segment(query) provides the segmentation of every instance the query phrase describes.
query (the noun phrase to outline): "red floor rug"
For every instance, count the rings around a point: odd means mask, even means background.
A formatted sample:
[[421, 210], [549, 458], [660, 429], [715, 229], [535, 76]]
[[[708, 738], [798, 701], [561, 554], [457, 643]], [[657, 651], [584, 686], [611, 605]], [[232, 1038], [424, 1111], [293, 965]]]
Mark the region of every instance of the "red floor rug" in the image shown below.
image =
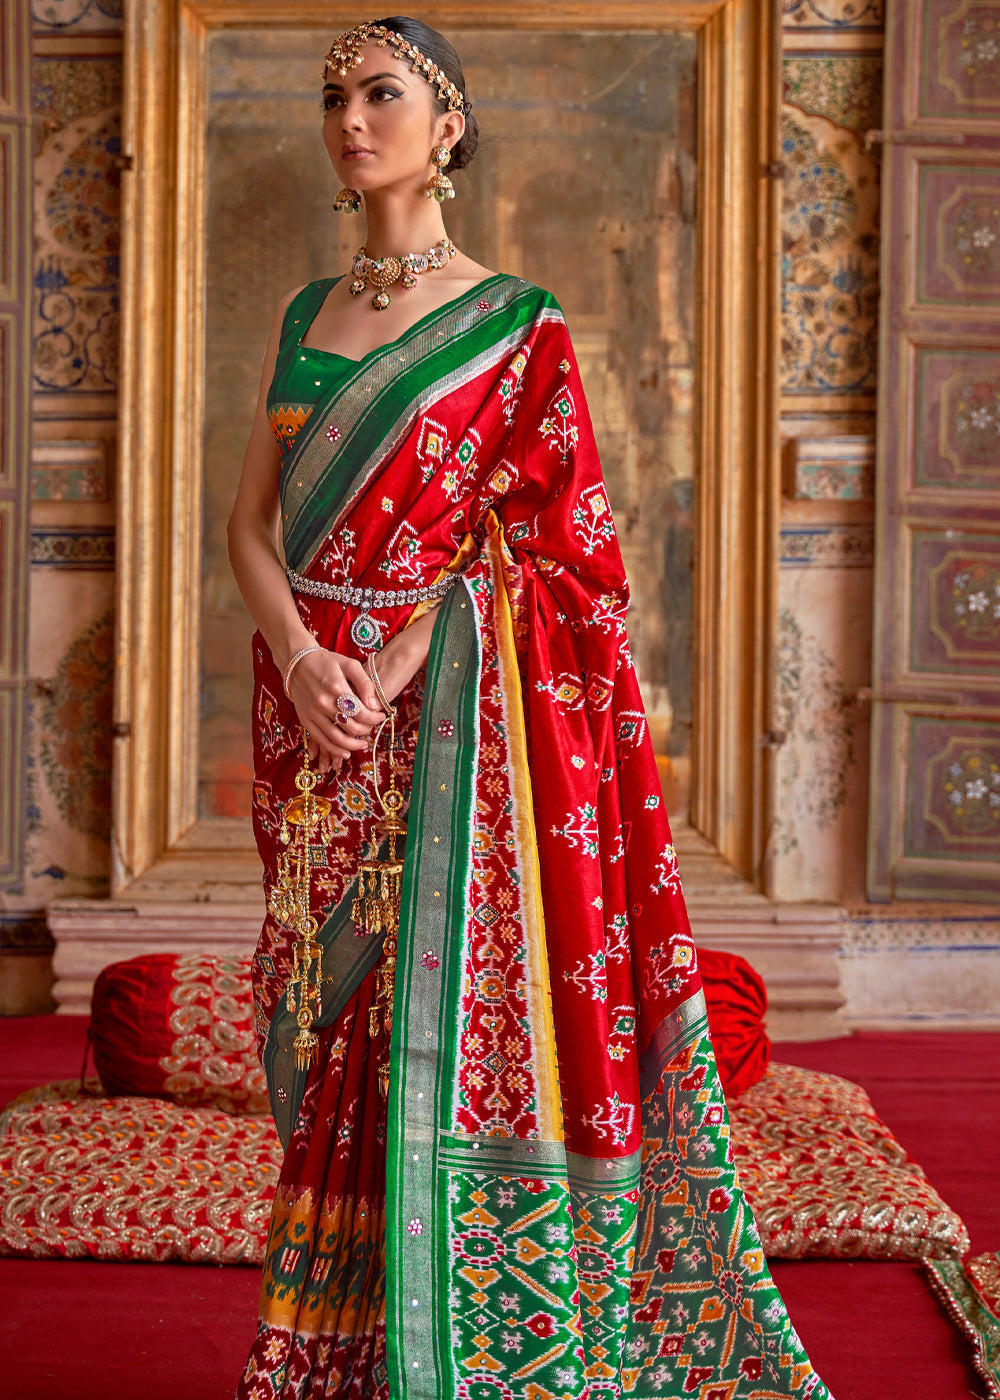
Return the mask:
[[[0, 1259], [0, 1395], [14, 1400], [228, 1400], [254, 1334], [258, 1270], [239, 1266], [99, 1263]], [[970, 1231], [973, 1254], [1000, 1247], [1000, 1196], [993, 1183], [1000, 1150], [1000, 1036], [980, 1034], [863, 1034], [847, 1040], [775, 1046], [775, 1059], [843, 1075], [858, 1082], [949, 1204], [962, 1214]], [[774, 1274], [812, 1359], [837, 1400], [966, 1400], [986, 1392], [970, 1363], [968, 1346], [936, 1300], [919, 1265], [821, 1259], [773, 1263]], [[74, 1074], [81, 1061], [86, 1027], [82, 1019], [40, 1017], [0, 1021], [0, 1102], [29, 1086]]]

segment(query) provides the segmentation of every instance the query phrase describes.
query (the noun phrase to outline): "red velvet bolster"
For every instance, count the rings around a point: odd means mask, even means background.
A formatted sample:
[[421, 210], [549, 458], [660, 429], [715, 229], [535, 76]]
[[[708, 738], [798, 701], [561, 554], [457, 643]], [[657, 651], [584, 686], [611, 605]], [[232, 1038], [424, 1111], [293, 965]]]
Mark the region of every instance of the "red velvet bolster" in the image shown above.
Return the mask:
[[[92, 1002], [91, 1038], [96, 1069], [106, 1092], [112, 1095], [136, 1094], [172, 1098], [185, 1103], [219, 1103], [220, 1097], [231, 1111], [264, 1111], [254, 1055], [240, 1046], [213, 1047], [215, 1061], [228, 1061], [235, 1071], [226, 1086], [217, 1083], [218, 1073], [208, 1075], [203, 1087], [198, 1084], [197, 1051], [189, 1056], [184, 1093], [168, 1083], [169, 1063], [185, 1040], [182, 1026], [169, 1024], [180, 1010], [174, 997], [179, 955], [166, 953], [144, 955], [106, 967], [96, 980]], [[763, 1077], [770, 1059], [770, 1043], [762, 1024], [768, 1001], [762, 978], [744, 958], [724, 952], [701, 949], [698, 954], [712, 1037], [723, 1087], [728, 1096], [737, 1096]], [[239, 1039], [250, 1042], [251, 995], [247, 960], [245, 997], [246, 1015], [229, 1023]]]
[[737, 1096], [759, 1081], [767, 1071], [772, 1047], [762, 1022], [767, 1008], [767, 995], [763, 980], [751, 964], [737, 955], [714, 950], [698, 949], [698, 959], [706, 999], [709, 1025], [723, 1088], [728, 1096]]
[[249, 955], [173, 954], [146, 954], [105, 967], [96, 981], [92, 1001], [91, 1040], [97, 1072], [107, 1094], [163, 1097], [188, 1106], [211, 1106], [230, 1113], [267, 1113], [268, 1105], [264, 1075], [256, 1054]]
[[90, 1035], [96, 1070], [107, 1093], [111, 1095], [138, 1094], [165, 1097], [165, 1072], [159, 1061], [170, 1054], [174, 1036], [168, 1025], [177, 954], [163, 953], [143, 955], [110, 965], [99, 974], [93, 990]]

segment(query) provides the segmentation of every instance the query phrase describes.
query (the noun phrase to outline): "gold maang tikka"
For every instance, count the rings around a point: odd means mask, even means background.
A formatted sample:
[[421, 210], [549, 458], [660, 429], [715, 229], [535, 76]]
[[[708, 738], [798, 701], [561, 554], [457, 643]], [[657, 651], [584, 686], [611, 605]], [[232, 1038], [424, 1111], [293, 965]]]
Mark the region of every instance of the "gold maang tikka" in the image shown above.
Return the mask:
[[[322, 949], [315, 937], [319, 925], [311, 910], [311, 875], [314, 851], [321, 835], [331, 839], [327, 819], [332, 809], [331, 801], [313, 792], [320, 776], [309, 766], [309, 733], [303, 728], [303, 763], [295, 779], [298, 794], [283, 805], [279, 839], [289, 848], [278, 856], [278, 876], [268, 899], [269, 910], [278, 921], [298, 934], [293, 949], [293, 970], [286, 986], [286, 1008], [296, 1019], [299, 1029], [294, 1044], [296, 1069], [306, 1070], [315, 1058], [318, 1039], [313, 1027], [321, 1011]], [[323, 823], [327, 823], [326, 832], [317, 832]]]
[[462, 92], [437, 65], [423, 55], [417, 47], [384, 25], [366, 22], [342, 34], [335, 40], [326, 57], [325, 66], [333, 69], [343, 78], [362, 62], [364, 44], [373, 39], [379, 47], [391, 46], [395, 58], [409, 60], [412, 72], [418, 72], [433, 86], [437, 87], [439, 98], [446, 103], [449, 110], [465, 111], [466, 103]]
[[[406, 826], [401, 817], [404, 797], [396, 782], [395, 745], [395, 707], [388, 702], [374, 667], [374, 654], [369, 657], [368, 668], [379, 702], [387, 712], [376, 731], [372, 747], [373, 785], [383, 813], [383, 819], [376, 824], [369, 857], [361, 865], [357, 895], [352, 906], [352, 917], [359, 935], [384, 933], [382, 959], [376, 971], [375, 994], [369, 1010], [369, 1035], [373, 1040], [382, 1035], [377, 1072], [382, 1098], [388, 1095], [394, 995]], [[387, 722], [389, 726], [389, 784], [384, 794], [378, 786], [377, 745]], [[379, 858], [378, 851], [383, 839], [388, 840], [388, 852], [384, 858]]]

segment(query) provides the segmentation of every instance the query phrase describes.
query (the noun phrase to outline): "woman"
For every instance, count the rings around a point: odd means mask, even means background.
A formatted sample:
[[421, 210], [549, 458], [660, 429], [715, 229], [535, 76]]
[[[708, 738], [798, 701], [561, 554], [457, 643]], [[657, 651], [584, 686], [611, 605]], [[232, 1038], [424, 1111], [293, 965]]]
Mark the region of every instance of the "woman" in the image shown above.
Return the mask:
[[[254, 821], [271, 904], [254, 963], [256, 1007], [273, 1104], [287, 1150], [272, 1216], [256, 1337], [238, 1396], [454, 1396], [469, 1400], [590, 1396], [825, 1397], [767, 1272], [754, 1223], [738, 1188], [675, 856], [624, 628], [628, 591], [575, 359], [559, 307], [547, 291], [480, 266], [446, 242], [443, 169], [467, 165], [478, 139], [457, 54], [434, 29], [394, 16], [341, 35], [326, 61], [324, 137], [347, 206], [365, 204], [368, 237], [349, 277], [308, 284], [279, 307], [267, 352], [258, 407], [230, 529], [233, 566], [255, 623]], [[394, 993], [393, 942], [356, 879], [363, 859], [393, 854], [377, 828], [391, 768], [408, 801]], [[395, 747], [371, 747], [391, 707]]]

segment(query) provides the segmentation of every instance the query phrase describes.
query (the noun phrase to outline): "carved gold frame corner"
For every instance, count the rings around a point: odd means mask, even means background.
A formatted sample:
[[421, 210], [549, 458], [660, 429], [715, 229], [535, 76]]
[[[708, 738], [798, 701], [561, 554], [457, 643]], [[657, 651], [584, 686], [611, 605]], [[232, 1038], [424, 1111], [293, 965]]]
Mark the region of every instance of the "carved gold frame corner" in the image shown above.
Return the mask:
[[[118, 507], [117, 658], [113, 800], [113, 893], [116, 898], [259, 900], [261, 871], [244, 821], [197, 818], [199, 568], [203, 390], [204, 146], [208, 38], [218, 28], [339, 28], [357, 22], [357, 6], [319, 0], [131, 0], [125, 43], [121, 433]], [[421, 18], [443, 29], [518, 27], [528, 30], [693, 30], [698, 34], [700, 203], [699, 454], [695, 607], [695, 749], [693, 757], [693, 823], [734, 871], [767, 888], [765, 851], [773, 784], [766, 746], [775, 647], [779, 501], [778, 417], [779, 195], [776, 181], [779, 29], [772, 0], [664, 0], [609, 5], [589, 0], [507, 0], [503, 3], [439, 3], [422, 7]]]

